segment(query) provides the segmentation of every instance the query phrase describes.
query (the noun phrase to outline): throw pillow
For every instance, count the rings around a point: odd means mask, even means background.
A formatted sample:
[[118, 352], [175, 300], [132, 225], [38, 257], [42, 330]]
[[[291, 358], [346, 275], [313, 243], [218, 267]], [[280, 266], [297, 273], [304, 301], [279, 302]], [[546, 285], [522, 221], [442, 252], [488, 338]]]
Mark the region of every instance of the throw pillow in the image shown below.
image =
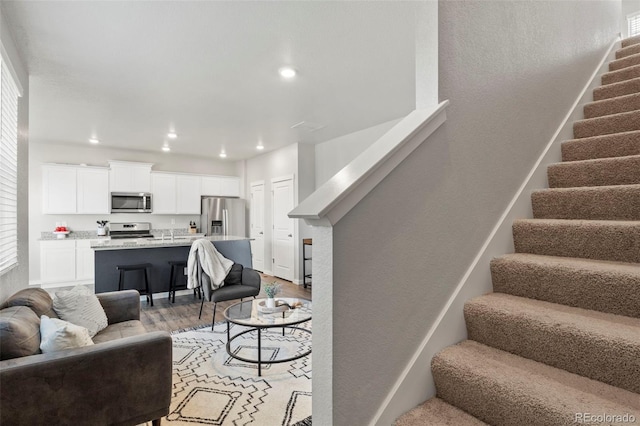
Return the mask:
[[0, 359], [3, 360], [21, 357], [39, 353], [40, 334], [39, 327], [39, 317], [29, 308], [25, 306], [14, 306], [0, 310]]
[[242, 264], [234, 263], [231, 269], [225, 278], [224, 283], [225, 286], [242, 284], [242, 276], [243, 266]]
[[76, 286], [72, 290], [55, 292], [56, 297], [53, 302], [53, 307], [59, 318], [88, 329], [91, 337], [95, 336], [98, 332], [104, 329], [108, 326], [108, 320], [105, 312], [97, 296], [84, 286]]
[[34, 311], [38, 318], [43, 315], [46, 315], [50, 317], [57, 317], [52, 307], [53, 303], [51, 297], [47, 291], [39, 288], [27, 288], [19, 291], [7, 299], [0, 307], [1, 310], [7, 307], [18, 306], [25, 306]]
[[73, 348], [86, 346], [94, 344], [89, 335], [89, 331], [85, 328], [56, 318], [50, 318], [43, 314], [40, 324], [40, 331], [41, 339], [40, 348], [43, 353], [51, 353]]

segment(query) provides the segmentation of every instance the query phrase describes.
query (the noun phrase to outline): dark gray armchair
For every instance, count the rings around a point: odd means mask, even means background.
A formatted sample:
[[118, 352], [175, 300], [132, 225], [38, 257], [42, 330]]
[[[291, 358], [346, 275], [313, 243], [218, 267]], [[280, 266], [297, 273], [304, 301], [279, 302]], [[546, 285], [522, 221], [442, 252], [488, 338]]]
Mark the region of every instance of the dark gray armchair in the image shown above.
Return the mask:
[[234, 263], [231, 270], [225, 279], [223, 286], [215, 290], [212, 289], [210, 278], [202, 269], [198, 262], [198, 280], [204, 297], [201, 303], [199, 319], [201, 316], [205, 299], [214, 303], [212, 322], [212, 331], [215, 323], [215, 316], [218, 302], [240, 299], [257, 296], [260, 292], [261, 282], [260, 276], [257, 271], [250, 268], [245, 268], [242, 264]]

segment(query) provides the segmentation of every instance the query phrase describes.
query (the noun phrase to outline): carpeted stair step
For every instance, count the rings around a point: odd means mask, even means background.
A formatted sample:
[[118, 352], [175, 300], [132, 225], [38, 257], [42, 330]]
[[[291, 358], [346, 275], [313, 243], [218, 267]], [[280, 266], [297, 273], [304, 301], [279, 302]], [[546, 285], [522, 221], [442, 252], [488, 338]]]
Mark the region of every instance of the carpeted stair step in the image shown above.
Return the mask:
[[640, 54], [636, 54], [620, 59], [614, 60], [609, 63], [609, 71], [614, 71], [622, 69], [630, 66], [639, 65], [640, 63]]
[[497, 426], [567, 426], [576, 424], [576, 413], [628, 413], [640, 419], [640, 399], [637, 394], [508, 353], [468, 340], [456, 345], [446, 348], [432, 359], [432, 369], [438, 397], [487, 423]]
[[634, 185], [601, 186], [591, 187], [559, 188], [546, 189], [534, 191], [531, 196], [532, 200], [533, 217], [537, 219], [578, 219], [601, 220], [635, 220], [640, 221], [640, 184]]
[[[585, 119], [600, 117], [638, 110], [640, 110], [640, 92], [603, 100], [589, 103], [585, 105], [583, 110]], [[618, 133], [617, 131], [613, 133]]]
[[394, 423], [395, 426], [429, 425], [446, 426], [486, 426], [486, 424], [461, 410], [443, 401], [442, 399], [436, 397], [429, 400], [401, 416]]
[[621, 157], [635, 155], [640, 155], [640, 131], [633, 131], [606, 135], [596, 136], [588, 138], [574, 139], [565, 141], [561, 144], [562, 156], [562, 160], [566, 162], [571, 161], [578, 161], [602, 158]]
[[640, 263], [640, 222], [635, 221], [564, 220], [560, 219], [519, 219], [513, 222], [513, 234], [516, 253], [525, 253], [554, 256], [569, 257], [636, 263]]
[[615, 52], [616, 59], [620, 59], [631, 55], [638, 54], [640, 53], [640, 45], [638, 44], [634, 44], [623, 47]]
[[512, 253], [491, 260], [491, 272], [494, 291], [539, 300], [630, 317], [640, 318], [640, 264], [537, 255], [522, 253]]
[[629, 80], [635, 78], [640, 77], [640, 65], [635, 65], [619, 70], [606, 73], [602, 75], [601, 79], [602, 85], [606, 85], [623, 81]]
[[629, 46], [640, 43], [640, 35], [637, 36], [631, 37], [630, 37], [623, 40], [622, 41], [621, 45], [623, 48]]
[[627, 185], [640, 184], [640, 155], [632, 155], [634, 156], [616, 157], [557, 163], [550, 165], [547, 170], [548, 182], [550, 188], [558, 188], [592, 186]]
[[[601, 117], [591, 118], [575, 121], [573, 125], [574, 138], [583, 138], [608, 134], [612, 134], [630, 131], [640, 130], [640, 110], [623, 112]], [[637, 80], [640, 84], [640, 79]]]
[[468, 339], [539, 362], [634, 392], [640, 393], [640, 319], [583, 309], [500, 293], [492, 293], [469, 300], [465, 305], [464, 313], [468, 334]]
[[640, 78], [634, 78], [629, 80], [618, 82], [595, 88], [593, 92], [593, 97], [594, 101], [602, 100], [634, 93], [640, 92]]

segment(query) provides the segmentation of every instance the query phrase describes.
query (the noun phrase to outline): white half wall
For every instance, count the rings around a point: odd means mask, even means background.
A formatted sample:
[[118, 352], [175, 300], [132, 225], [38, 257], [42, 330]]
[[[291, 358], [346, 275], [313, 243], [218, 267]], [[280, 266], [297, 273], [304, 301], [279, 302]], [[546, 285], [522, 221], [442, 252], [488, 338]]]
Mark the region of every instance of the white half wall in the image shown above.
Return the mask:
[[[450, 100], [445, 123], [333, 227], [333, 238], [332, 425], [370, 424], [393, 387], [500, 218], [602, 58], [619, 29], [620, 3], [607, 1], [581, 2], [500, 1], [466, 2], [439, 2], [439, 58], [440, 98]], [[461, 330], [450, 330], [458, 336]]]
[[2, 10], [2, 2], [0, 2], [0, 42], [3, 50], [7, 56], [6, 60], [10, 62], [23, 91], [18, 103], [18, 130], [17, 177], [18, 181], [17, 196], [17, 227], [18, 265], [4, 274], [0, 278], [0, 303], [20, 289], [28, 287], [29, 277], [29, 224], [28, 220], [29, 204], [28, 190], [29, 184], [28, 168], [29, 142], [28, 136], [29, 130], [29, 77], [23, 61], [16, 47], [5, 20]]

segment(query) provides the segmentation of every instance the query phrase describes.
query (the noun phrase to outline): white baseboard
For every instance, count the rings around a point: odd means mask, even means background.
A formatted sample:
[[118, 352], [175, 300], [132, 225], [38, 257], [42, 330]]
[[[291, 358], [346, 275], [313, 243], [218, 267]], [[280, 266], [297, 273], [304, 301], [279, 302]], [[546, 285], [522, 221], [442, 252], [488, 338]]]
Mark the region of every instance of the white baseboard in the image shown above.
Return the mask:
[[475, 258], [409, 362], [372, 419], [370, 425], [390, 425], [402, 414], [435, 395], [435, 388], [430, 366], [431, 360], [435, 354], [446, 347], [457, 343], [467, 338], [466, 326], [463, 315], [464, 302], [472, 298], [493, 291], [489, 266], [491, 259], [514, 251], [512, 232], [512, 223], [517, 218], [532, 217], [530, 195], [533, 190], [547, 187], [547, 165], [561, 161], [561, 142], [573, 138], [573, 122], [583, 118], [582, 106], [586, 103], [591, 102], [593, 89], [600, 85], [599, 76], [608, 71], [607, 66], [609, 61], [614, 59], [614, 47], [620, 43], [617, 37], [584, 87], [566, 116], [494, 227]]

